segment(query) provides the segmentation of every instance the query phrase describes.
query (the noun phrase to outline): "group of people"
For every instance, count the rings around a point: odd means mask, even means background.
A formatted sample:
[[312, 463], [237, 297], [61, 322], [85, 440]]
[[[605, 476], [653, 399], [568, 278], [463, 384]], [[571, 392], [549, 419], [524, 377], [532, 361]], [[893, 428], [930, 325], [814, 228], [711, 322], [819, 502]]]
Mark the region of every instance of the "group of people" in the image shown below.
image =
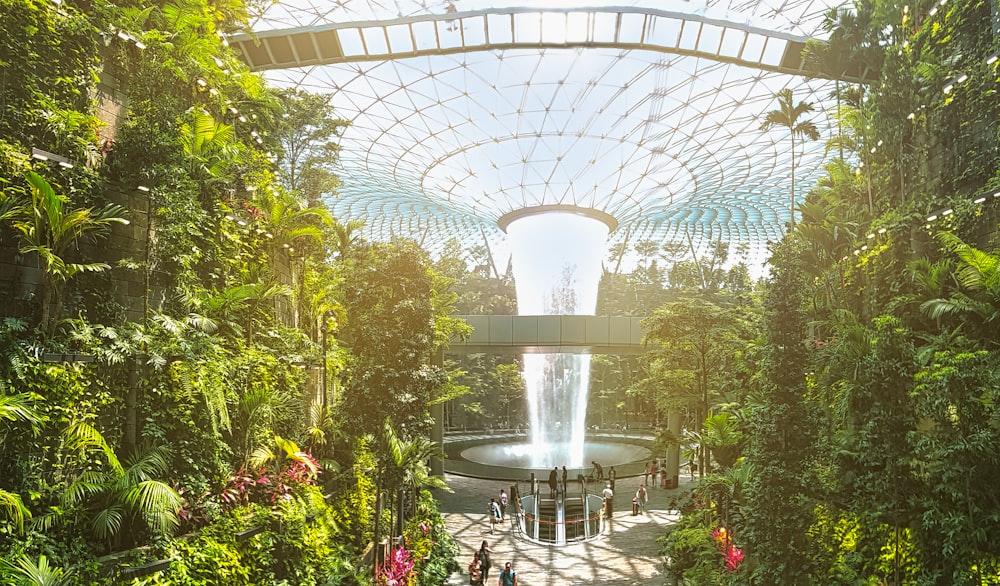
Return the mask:
[[550, 471], [547, 483], [550, 489], [550, 498], [553, 498], [558, 495], [565, 494], [568, 478], [568, 471], [566, 466], [564, 464], [561, 471], [561, 483], [560, 480], [560, 473], [559, 468], [554, 466], [552, 470]]
[[[488, 547], [488, 542], [484, 540], [479, 549], [475, 552], [473, 560], [469, 565], [470, 586], [486, 586], [488, 583], [490, 570], [492, 567], [492, 550]], [[512, 566], [512, 562], [507, 561], [504, 566], [504, 569], [500, 572], [497, 584], [500, 586], [517, 586], [517, 575]]]

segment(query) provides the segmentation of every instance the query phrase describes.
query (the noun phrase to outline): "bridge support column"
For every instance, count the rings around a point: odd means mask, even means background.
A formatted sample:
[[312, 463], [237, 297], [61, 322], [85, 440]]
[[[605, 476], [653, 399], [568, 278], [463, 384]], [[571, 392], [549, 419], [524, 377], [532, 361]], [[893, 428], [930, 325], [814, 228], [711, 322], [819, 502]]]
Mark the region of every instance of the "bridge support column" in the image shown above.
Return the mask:
[[[666, 488], [675, 488], [679, 486], [680, 447], [678, 443], [667, 448], [667, 452], [664, 473], [666, 480]], [[679, 409], [672, 409], [668, 412], [667, 421], [667, 426], [669, 431], [676, 438], [680, 438], [682, 417]]]

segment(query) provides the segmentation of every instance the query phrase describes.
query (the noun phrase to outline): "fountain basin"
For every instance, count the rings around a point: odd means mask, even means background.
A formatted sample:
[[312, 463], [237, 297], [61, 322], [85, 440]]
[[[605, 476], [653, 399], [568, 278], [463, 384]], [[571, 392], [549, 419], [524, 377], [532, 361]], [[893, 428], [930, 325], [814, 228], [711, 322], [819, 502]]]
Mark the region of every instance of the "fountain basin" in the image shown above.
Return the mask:
[[[531, 467], [528, 452], [534, 450], [523, 434], [511, 434], [472, 438], [445, 438], [445, 452], [444, 469], [450, 473], [473, 477], [509, 480], [527, 480], [532, 474], [544, 480], [554, 465], [560, 467], [566, 462], [552, 461], [543, 466]], [[589, 475], [591, 471], [590, 462], [596, 460], [603, 466], [606, 474], [611, 466], [615, 466], [619, 477], [642, 474], [644, 465], [654, 457], [652, 447], [653, 441], [651, 437], [626, 437], [598, 434], [589, 434], [583, 446], [587, 464], [583, 467], [568, 467], [569, 477], [575, 480], [578, 474]]]

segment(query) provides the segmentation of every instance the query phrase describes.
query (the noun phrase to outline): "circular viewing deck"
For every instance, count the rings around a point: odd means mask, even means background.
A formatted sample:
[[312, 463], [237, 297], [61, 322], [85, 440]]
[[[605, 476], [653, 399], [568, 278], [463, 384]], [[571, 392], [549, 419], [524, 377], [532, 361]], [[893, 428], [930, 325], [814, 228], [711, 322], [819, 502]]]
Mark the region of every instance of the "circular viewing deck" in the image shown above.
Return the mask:
[[[555, 490], [551, 490], [547, 482], [552, 466], [531, 467], [522, 457], [526, 443], [526, 433], [503, 430], [492, 433], [451, 433], [446, 435], [444, 468], [448, 473], [509, 483], [511, 500], [507, 513], [514, 536], [534, 543], [550, 545], [564, 545], [592, 540], [602, 535], [607, 520], [602, 493], [607, 481], [592, 479], [592, 467], [567, 468], [567, 483], [563, 486], [560, 469]], [[617, 479], [642, 477], [646, 463], [653, 458], [651, 435], [636, 433], [595, 433], [587, 434], [586, 459], [600, 461], [606, 474], [614, 467]], [[618, 502], [630, 503], [630, 496], [621, 498]]]

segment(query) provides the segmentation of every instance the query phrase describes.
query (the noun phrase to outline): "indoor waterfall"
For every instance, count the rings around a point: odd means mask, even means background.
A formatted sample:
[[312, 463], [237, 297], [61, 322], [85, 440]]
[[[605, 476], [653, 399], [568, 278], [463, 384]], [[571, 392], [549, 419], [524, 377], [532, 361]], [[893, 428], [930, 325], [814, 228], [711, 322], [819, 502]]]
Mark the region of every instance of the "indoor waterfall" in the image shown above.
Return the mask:
[[[609, 226], [598, 219], [566, 212], [548, 212], [516, 219], [507, 229], [511, 245], [519, 315], [595, 315], [597, 292]], [[525, 354], [524, 363], [532, 453], [532, 467], [545, 468], [564, 465], [576, 468], [585, 465], [583, 460], [590, 365], [589, 354]]]

